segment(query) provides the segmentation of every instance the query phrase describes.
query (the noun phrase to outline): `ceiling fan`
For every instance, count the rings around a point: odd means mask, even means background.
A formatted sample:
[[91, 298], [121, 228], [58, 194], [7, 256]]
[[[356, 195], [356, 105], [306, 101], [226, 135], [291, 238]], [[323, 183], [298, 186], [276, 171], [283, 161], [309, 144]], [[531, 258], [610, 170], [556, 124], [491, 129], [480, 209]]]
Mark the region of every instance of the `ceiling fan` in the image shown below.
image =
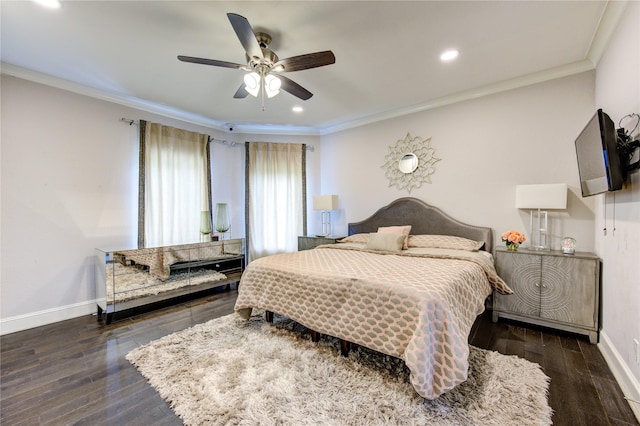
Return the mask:
[[179, 55], [179, 61], [230, 68], [234, 68], [250, 72], [244, 76], [244, 82], [234, 94], [234, 98], [240, 99], [246, 97], [249, 93], [256, 97], [260, 91], [270, 97], [275, 96], [281, 89], [303, 100], [307, 100], [314, 95], [303, 87], [288, 78], [281, 75], [281, 73], [315, 68], [335, 63], [335, 56], [330, 50], [300, 55], [280, 60], [276, 54], [268, 48], [271, 41], [271, 35], [261, 32], [255, 33], [247, 19], [239, 14], [227, 13], [228, 18], [246, 53], [247, 64], [245, 65], [230, 62]]

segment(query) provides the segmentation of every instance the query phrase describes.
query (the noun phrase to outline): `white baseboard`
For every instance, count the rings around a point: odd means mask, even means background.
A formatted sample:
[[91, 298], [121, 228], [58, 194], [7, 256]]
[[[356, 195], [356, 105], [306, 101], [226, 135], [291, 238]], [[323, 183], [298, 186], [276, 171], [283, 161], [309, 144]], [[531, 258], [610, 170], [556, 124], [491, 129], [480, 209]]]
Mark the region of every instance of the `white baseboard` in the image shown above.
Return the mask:
[[97, 310], [96, 300], [91, 300], [74, 304], [11, 317], [0, 319], [0, 335], [3, 335], [58, 322], [86, 315], [95, 314]]
[[622, 358], [604, 331], [600, 331], [600, 341], [598, 347], [628, 401], [637, 419], [640, 421], [640, 384]]

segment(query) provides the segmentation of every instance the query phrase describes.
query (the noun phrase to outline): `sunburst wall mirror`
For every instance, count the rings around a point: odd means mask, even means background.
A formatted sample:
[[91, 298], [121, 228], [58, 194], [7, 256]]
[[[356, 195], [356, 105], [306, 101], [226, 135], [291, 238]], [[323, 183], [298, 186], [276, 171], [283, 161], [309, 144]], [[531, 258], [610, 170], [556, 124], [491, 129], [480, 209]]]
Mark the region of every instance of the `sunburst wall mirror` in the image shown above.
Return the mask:
[[385, 171], [385, 175], [389, 181], [389, 187], [395, 186], [402, 190], [407, 190], [409, 194], [413, 189], [421, 187], [423, 183], [431, 183], [431, 175], [435, 173], [435, 164], [442, 159], [435, 157], [435, 149], [431, 147], [431, 138], [423, 139], [420, 137], [412, 137], [410, 133], [407, 133], [406, 137], [397, 141], [395, 145], [389, 146], [389, 150], [385, 158], [385, 163], [381, 166]]

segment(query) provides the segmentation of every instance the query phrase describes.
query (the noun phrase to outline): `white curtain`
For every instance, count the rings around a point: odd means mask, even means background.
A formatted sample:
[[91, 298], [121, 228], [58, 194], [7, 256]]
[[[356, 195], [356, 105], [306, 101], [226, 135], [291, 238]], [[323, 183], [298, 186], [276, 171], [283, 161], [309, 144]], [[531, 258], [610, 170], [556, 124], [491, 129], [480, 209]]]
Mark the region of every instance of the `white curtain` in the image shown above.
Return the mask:
[[144, 240], [145, 247], [162, 246], [198, 242], [200, 238], [200, 225], [201, 211], [209, 211], [208, 165], [207, 154], [208, 136], [155, 123], [145, 122], [144, 171]]
[[247, 200], [248, 218], [249, 260], [254, 260], [261, 257], [278, 253], [297, 251], [297, 237], [304, 234], [304, 172], [303, 155], [305, 147], [301, 144], [250, 142], [247, 151], [247, 177], [248, 187]]

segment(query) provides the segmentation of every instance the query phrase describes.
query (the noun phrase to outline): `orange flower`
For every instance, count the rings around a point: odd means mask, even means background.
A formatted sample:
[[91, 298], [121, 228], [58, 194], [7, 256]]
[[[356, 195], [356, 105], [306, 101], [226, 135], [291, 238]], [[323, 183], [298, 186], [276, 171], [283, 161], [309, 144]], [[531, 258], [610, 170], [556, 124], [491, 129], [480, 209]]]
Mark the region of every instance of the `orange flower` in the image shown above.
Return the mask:
[[511, 230], [502, 234], [502, 240], [506, 242], [515, 243], [520, 244], [526, 241], [526, 237], [520, 232], [516, 230]]

